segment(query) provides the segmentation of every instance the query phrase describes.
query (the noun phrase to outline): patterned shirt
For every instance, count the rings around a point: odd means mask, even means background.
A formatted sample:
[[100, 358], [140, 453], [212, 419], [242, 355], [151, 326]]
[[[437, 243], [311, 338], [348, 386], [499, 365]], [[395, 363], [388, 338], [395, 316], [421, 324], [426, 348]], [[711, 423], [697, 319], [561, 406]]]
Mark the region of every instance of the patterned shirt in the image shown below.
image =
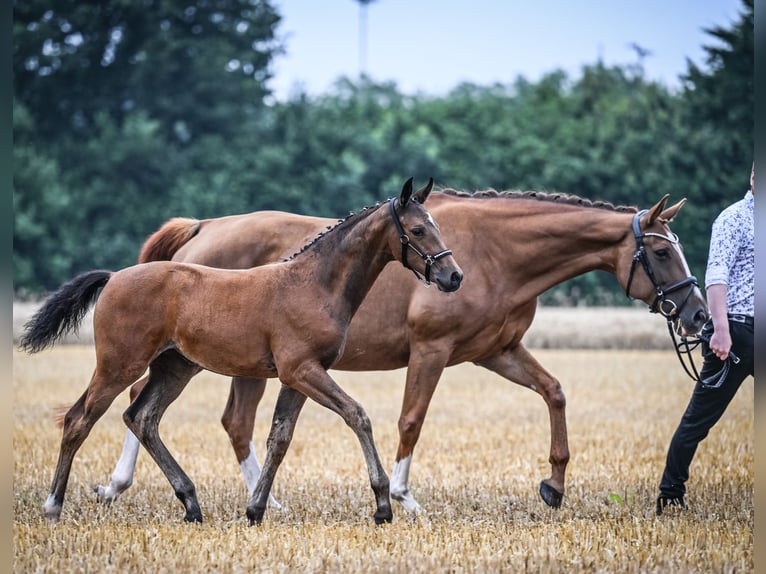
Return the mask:
[[729, 206], [720, 213], [713, 223], [705, 281], [706, 287], [717, 284], [727, 285], [727, 313], [742, 314], [754, 317], [754, 197], [752, 191], [748, 190], [743, 199]]

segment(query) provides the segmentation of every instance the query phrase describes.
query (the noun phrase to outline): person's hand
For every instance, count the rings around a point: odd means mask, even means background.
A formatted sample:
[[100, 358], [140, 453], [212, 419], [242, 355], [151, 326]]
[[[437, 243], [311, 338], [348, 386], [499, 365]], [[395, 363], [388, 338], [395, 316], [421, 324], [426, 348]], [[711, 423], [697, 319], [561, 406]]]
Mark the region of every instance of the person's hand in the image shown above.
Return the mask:
[[717, 330], [711, 335], [709, 346], [712, 352], [722, 361], [727, 360], [732, 344], [731, 336], [728, 329], [720, 329], [722, 330]]

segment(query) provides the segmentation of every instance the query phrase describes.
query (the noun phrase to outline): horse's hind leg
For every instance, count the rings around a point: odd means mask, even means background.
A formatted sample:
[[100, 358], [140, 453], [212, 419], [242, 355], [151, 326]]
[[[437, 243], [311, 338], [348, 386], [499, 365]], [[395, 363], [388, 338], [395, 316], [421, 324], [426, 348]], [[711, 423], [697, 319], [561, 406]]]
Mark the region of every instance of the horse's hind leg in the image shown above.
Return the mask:
[[[266, 379], [232, 377], [229, 397], [222, 416], [221, 422], [229, 437], [246, 484], [247, 491], [250, 495], [254, 490], [261, 472], [261, 468], [254, 449], [253, 436], [254, 420], [258, 405], [264, 394], [266, 386]], [[281, 508], [280, 504], [269, 494], [269, 503], [276, 508]]]
[[[140, 446], [139, 441], [130, 429], [126, 429], [125, 437], [121, 454], [110, 477], [110, 482], [109, 486], [97, 485], [93, 487], [98, 499], [106, 504], [110, 504], [132, 485], [135, 468]], [[149, 377], [144, 377], [130, 387], [130, 402], [134, 401], [147, 382]]]
[[276, 402], [271, 429], [267, 441], [267, 450], [264, 465], [251, 496], [246, 513], [251, 525], [262, 522], [272, 485], [278, 468], [288, 450], [299, 415], [306, 400], [306, 396], [286, 385], [282, 385]]
[[62, 510], [65, 494], [73, 460], [76, 453], [89, 434], [96, 421], [101, 417], [111, 404], [117, 395], [129, 385], [130, 381], [125, 378], [121, 381], [105, 380], [98, 365], [86, 391], [69, 410], [64, 417], [60, 452], [49, 495], [43, 506], [45, 517], [52, 522], [58, 521]]
[[549, 507], [560, 508], [565, 491], [565, 475], [570, 456], [566, 420], [566, 398], [558, 380], [548, 373], [520, 343], [514, 349], [506, 351], [488, 360], [482, 361], [480, 365], [493, 371], [509, 380], [538, 392], [543, 398], [548, 406], [551, 432], [549, 461], [551, 465], [552, 473], [550, 477], [540, 482], [540, 496]]
[[137, 398], [130, 405], [123, 416], [125, 422], [153, 458], [165, 475], [174, 489], [175, 493], [186, 509], [185, 522], [202, 522], [202, 514], [197, 500], [195, 486], [170, 453], [159, 436], [158, 429], [160, 419], [169, 405], [178, 397], [189, 381], [201, 368], [189, 362], [174, 349], [164, 352], [151, 363], [148, 382]]

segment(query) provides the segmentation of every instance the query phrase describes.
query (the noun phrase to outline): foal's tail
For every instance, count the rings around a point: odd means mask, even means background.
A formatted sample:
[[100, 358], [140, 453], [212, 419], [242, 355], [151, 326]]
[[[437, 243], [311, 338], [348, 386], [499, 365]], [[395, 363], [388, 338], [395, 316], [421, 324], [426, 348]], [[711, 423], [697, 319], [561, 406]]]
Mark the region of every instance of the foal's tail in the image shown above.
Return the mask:
[[200, 221], [196, 219], [178, 217], [170, 219], [166, 222], [146, 240], [139, 254], [138, 263], [144, 263], [154, 261], [170, 260], [180, 248], [198, 233], [200, 225]]
[[81, 274], [63, 285], [46, 300], [42, 306], [25, 325], [25, 331], [19, 343], [20, 349], [33, 353], [40, 351], [53, 344], [67, 333], [76, 332], [83, 318], [97, 297], [100, 288], [108, 282], [112, 272], [103, 270], [95, 270]]

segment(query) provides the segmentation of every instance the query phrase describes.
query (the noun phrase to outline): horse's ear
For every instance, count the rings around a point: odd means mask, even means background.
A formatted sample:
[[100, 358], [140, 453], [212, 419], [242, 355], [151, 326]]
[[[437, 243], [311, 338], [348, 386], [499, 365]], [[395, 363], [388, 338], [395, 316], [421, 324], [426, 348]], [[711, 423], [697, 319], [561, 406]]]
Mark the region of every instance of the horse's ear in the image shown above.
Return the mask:
[[667, 223], [671, 222], [677, 214], [680, 209], [686, 202], [686, 198], [683, 198], [676, 204], [666, 209], [659, 215], [660, 219]]
[[657, 218], [661, 216], [668, 198], [669, 198], [669, 194], [667, 194], [663, 197], [649, 210], [647, 224], [653, 223]]
[[413, 197], [420, 205], [424, 204], [432, 189], [434, 181], [431, 176], [428, 183], [423, 187], [414, 193]]
[[413, 189], [413, 177], [411, 177], [404, 183], [399, 199], [399, 205], [403, 207], [407, 204], [410, 199], [412, 195]]

